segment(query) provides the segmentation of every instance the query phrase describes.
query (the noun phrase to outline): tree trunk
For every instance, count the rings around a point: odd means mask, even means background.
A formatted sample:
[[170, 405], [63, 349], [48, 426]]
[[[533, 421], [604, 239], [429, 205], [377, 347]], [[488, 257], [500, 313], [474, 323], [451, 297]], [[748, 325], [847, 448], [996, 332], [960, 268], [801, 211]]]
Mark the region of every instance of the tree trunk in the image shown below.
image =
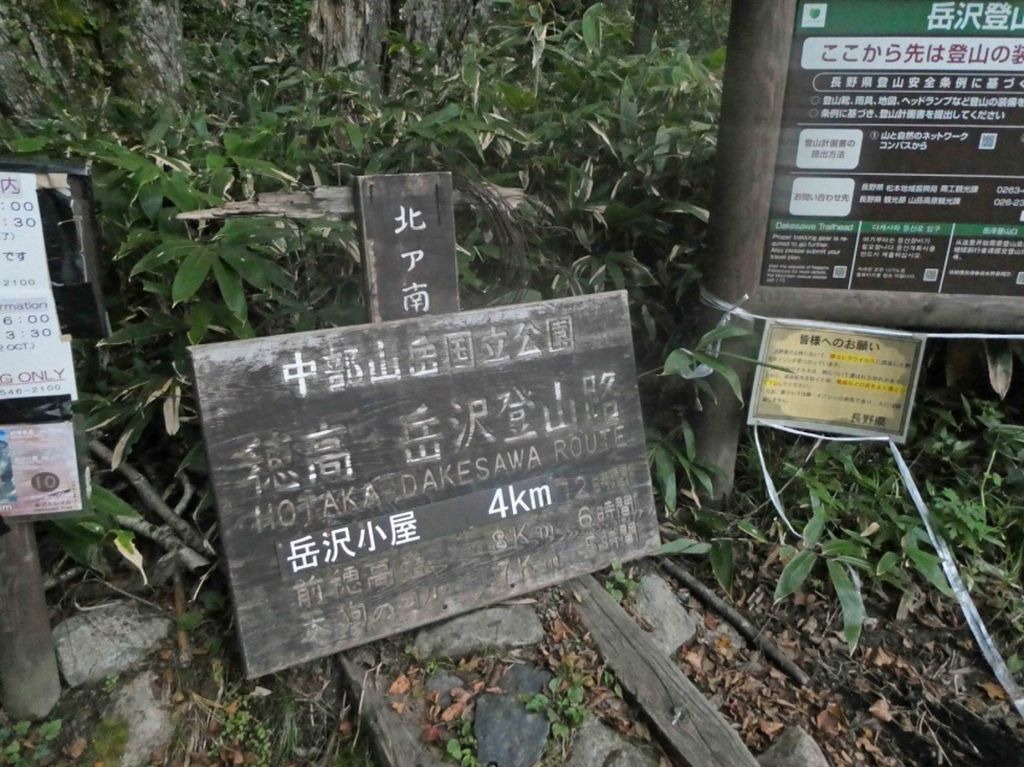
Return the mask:
[[633, 35], [634, 50], [638, 53], [648, 53], [654, 40], [654, 36], [659, 23], [661, 0], [635, 0], [633, 12], [635, 21]]
[[54, 3], [35, 0], [1, 0], [0, 5], [0, 114], [13, 119], [35, 117], [53, 110], [82, 108], [99, 102], [109, 94], [136, 103], [151, 105], [176, 102], [184, 83], [182, 35], [179, 0], [81, 0], [77, 3]]
[[410, 61], [406, 55], [389, 55], [391, 34], [396, 34], [412, 45], [425, 48], [431, 54], [432, 64], [450, 72], [458, 62], [461, 45], [482, 5], [480, 0], [381, 0], [314, 0], [309, 23], [310, 58], [317, 67], [324, 69], [359, 64], [367, 80], [387, 92]]

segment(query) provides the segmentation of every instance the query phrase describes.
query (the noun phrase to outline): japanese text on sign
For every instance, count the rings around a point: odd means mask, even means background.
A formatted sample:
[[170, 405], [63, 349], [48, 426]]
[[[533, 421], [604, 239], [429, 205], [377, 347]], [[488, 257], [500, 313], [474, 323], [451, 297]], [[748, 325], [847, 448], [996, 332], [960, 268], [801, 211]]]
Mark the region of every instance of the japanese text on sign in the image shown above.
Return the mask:
[[651, 550], [657, 540], [624, 294], [618, 293], [193, 348], [206, 439], [248, 670], [259, 674], [478, 606]]
[[766, 325], [749, 417], [750, 423], [779, 423], [844, 434], [883, 434], [901, 440], [905, 437], [924, 344], [923, 337], [906, 334], [881, 334], [835, 325], [814, 326], [810, 324], [769, 321]]

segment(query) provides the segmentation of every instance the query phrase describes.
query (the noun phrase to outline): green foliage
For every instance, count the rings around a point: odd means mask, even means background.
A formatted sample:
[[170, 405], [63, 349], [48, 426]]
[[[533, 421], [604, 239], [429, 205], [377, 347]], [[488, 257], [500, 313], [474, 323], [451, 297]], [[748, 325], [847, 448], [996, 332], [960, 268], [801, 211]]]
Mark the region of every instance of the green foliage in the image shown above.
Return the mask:
[[263, 767], [268, 767], [271, 763], [271, 740], [269, 731], [255, 716], [248, 711], [247, 702], [243, 700], [229, 707], [220, 736], [221, 748], [244, 756], [245, 763]]
[[549, 720], [552, 734], [564, 743], [569, 739], [572, 730], [578, 727], [585, 721], [587, 710], [585, 703], [585, 690], [583, 678], [578, 674], [569, 672], [552, 678], [549, 682], [547, 692], [526, 696], [525, 704], [527, 709], [532, 712], [544, 713]]
[[631, 597], [639, 585], [632, 575], [623, 570], [622, 563], [615, 559], [612, 564], [609, 572], [604, 582], [604, 587], [618, 602], [622, 602], [626, 597]]
[[[769, 471], [787, 483], [786, 498], [807, 498], [791, 515], [806, 514], [799, 547], [782, 546], [784, 568], [775, 589], [775, 600], [786, 599], [814, 577], [820, 562], [843, 611], [844, 634], [851, 649], [857, 644], [865, 616], [864, 593], [870, 588], [887, 588], [910, 597], [923, 582], [947, 595], [951, 592], [919, 516], [905, 493], [888, 451], [872, 444], [828, 443], [798, 463], [784, 457], [791, 440], [781, 436], [769, 442]], [[949, 542], [968, 585], [984, 596], [988, 609], [994, 608], [993, 624], [1009, 634], [1008, 644], [1019, 653], [1024, 634], [1020, 579], [1024, 565], [1024, 526], [1020, 499], [1024, 481], [1024, 427], [1016, 424], [1021, 415], [1014, 406], [964, 396], [930, 394], [919, 404], [910, 441], [904, 451], [940, 534]], [[766, 509], [751, 514], [738, 528], [759, 543], [769, 542], [762, 530], [777, 526]], [[750, 476], [760, 475], [751, 464]]]
[[[157, 456], [157, 481], [168, 487], [180, 476], [205, 474], [187, 351], [189, 345], [349, 324], [365, 319], [358, 245], [353, 223], [243, 218], [197, 224], [179, 219], [180, 214], [270, 192], [349, 184], [357, 174], [446, 169], [466, 178], [525, 188], [529, 196], [520, 211], [527, 252], [519, 265], [499, 246], [485, 216], [471, 214], [460, 229], [460, 283], [476, 303], [626, 289], [636, 313], [638, 358], [646, 368], [658, 368], [679, 341], [678, 303], [697, 278], [691, 263], [704, 231], [720, 84], [718, 74], [687, 54], [684, 46], [660, 46], [641, 56], [632, 52], [629, 20], [594, 4], [582, 16], [564, 17], [548, 4], [510, 0], [494, 3], [486, 22], [467, 39], [454, 77], [434, 65], [431, 51], [412, 49], [388, 96], [380, 94], [353, 67], [322, 73], [308, 70], [300, 42], [308, 2], [223, 4], [216, 0], [189, 0], [183, 4], [191, 83], [184, 103], [156, 115], [112, 98], [98, 115], [64, 112], [23, 124], [0, 124], [0, 146], [11, 153], [91, 159], [109, 267], [105, 286], [115, 333], [98, 350], [80, 346], [78, 407], [88, 429], [114, 445], [114, 464]], [[101, 493], [101, 508], [89, 519], [56, 526], [61, 542], [85, 565], [104, 567], [100, 544], [120, 541], [122, 554], [141, 568], [131, 541], [118, 525], [112, 495]], [[681, 413], [668, 409], [652, 426], [665, 453], [693, 484], [706, 485], [706, 470], [696, 464]], [[656, 398], [663, 387], [655, 380], [644, 395]]]
[[458, 736], [447, 741], [446, 746], [446, 754], [463, 767], [479, 767], [479, 762], [476, 756], [476, 739], [473, 734], [473, 728], [472, 721], [465, 719], [461, 719], [455, 724], [458, 728]]
[[53, 749], [62, 729], [62, 719], [52, 719], [34, 726], [31, 722], [21, 721], [8, 725], [0, 719], [0, 766], [23, 767], [52, 763], [56, 755]]

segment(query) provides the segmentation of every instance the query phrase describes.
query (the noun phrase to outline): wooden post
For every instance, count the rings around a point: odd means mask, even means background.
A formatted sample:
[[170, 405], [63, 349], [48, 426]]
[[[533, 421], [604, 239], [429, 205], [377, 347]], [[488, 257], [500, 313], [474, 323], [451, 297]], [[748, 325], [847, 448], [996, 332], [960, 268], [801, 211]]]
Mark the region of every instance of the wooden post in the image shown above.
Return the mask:
[[[727, 302], [738, 303], [758, 280], [775, 168], [790, 47], [796, 10], [796, 0], [733, 0], [728, 45], [729, 55], [726, 67], [709, 235], [708, 263], [705, 269], [705, 284], [712, 294]], [[732, 493], [738, 440], [745, 418], [744, 409], [720, 375], [709, 380], [718, 402], [708, 402], [694, 420], [698, 457], [719, 468], [711, 500], [718, 501]], [[723, 344], [723, 351], [748, 356], [757, 348], [756, 340], [734, 339]], [[750, 366], [738, 371], [744, 383], [750, 383]], [[715, 312], [702, 326], [711, 329], [721, 312]]]
[[15, 719], [36, 719], [46, 717], [60, 698], [61, 688], [33, 525], [29, 523], [11, 524], [11, 532], [0, 536], [0, 703], [8, 714]]

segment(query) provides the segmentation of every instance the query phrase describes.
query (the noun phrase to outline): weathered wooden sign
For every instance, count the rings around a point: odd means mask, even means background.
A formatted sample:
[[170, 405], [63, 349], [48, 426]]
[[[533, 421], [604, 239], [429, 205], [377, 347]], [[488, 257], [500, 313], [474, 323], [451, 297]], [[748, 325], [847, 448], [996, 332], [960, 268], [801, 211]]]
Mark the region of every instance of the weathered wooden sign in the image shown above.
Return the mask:
[[454, 312], [459, 311], [452, 180], [450, 172], [364, 176], [358, 179], [358, 202], [362, 233], [368, 297], [371, 319], [375, 322]]
[[713, 248], [717, 262], [711, 288], [730, 303], [750, 295], [745, 307], [762, 314], [912, 327], [947, 327], [1007, 330], [1024, 328], [1024, 156], [1018, 133], [1024, 110], [1024, 1], [963, 3], [926, 0], [842, 0], [765, 3], [735, 0], [730, 51], [739, 52], [726, 74], [717, 198], [712, 212]]
[[456, 614], [656, 550], [659, 537], [646, 460], [625, 293], [620, 292], [495, 309], [191, 348], [207, 448], [247, 673], [256, 676]]
[[778, 424], [832, 433], [859, 436], [888, 436], [901, 443], [906, 437], [924, 350], [925, 337], [919, 334], [882, 332], [848, 326], [772, 320], [766, 323], [760, 356], [763, 365], [758, 367], [754, 383], [748, 420], [752, 424]]

